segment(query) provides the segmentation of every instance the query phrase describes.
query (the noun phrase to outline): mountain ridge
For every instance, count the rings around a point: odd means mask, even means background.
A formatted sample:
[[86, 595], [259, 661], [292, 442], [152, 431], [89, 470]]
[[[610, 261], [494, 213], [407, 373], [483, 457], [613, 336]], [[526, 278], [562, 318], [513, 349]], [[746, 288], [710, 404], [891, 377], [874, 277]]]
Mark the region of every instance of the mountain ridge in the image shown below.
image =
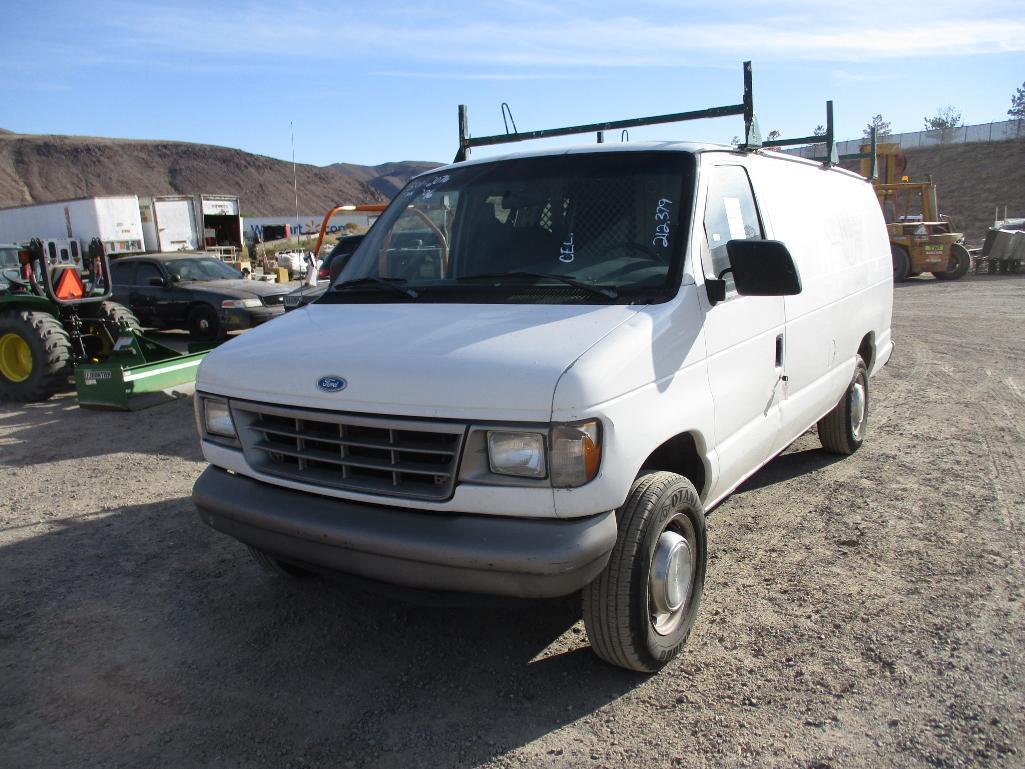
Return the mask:
[[[271, 216], [294, 211], [295, 199], [290, 162], [227, 147], [162, 139], [127, 139], [51, 134], [20, 134], [0, 127], [0, 208], [103, 195], [166, 195], [202, 193], [238, 195], [244, 213], [253, 216]], [[371, 166], [343, 163], [320, 166], [296, 163], [300, 208], [307, 212], [326, 210], [336, 204], [387, 202], [411, 177], [441, 164], [421, 161], [398, 161]]]

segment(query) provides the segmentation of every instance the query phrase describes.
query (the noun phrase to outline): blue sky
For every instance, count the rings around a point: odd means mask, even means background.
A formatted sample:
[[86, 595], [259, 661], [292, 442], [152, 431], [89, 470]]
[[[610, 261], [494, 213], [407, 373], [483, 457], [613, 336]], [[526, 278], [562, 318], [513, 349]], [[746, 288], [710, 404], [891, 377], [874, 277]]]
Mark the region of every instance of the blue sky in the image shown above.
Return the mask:
[[[756, 110], [762, 130], [803, 136], [824, 120], [825, 100], [834, 99], [838, 139], [856, 138], [873, 114], [882, 113], [896, 132], [921, 129], [924, 117], [949, 104], [961, 110], [967, 124], [1005, 119], [1013, 90], [1025, 80], [1025, 25], [1020, 0], [832, 3], [821, 0], [743, 0], [712, 2], [565, 0], [551, 4], [532, 0], [289, 4], [282, 2], [34, 2], [0, 0], [5, 35], [0, 51], [0, 126], [14, 131], [193, 141], [229, 146], [284, 159], [290, 158], [289, 119], [295, 122], [296, 160], [321, 165], [339, 161], [370, 164], [407, 159], [449, 161], [456, 150], [456, 106], [467, 103], [473, 135], [502, 132], [500, 102], [509, 102], [520, 130], [674, 112], [739, 102], [742, 88], [741, 60], [753, 60]], [[743, 131], [740, 117], [631, 130], [630, 139], [693, 139], [726, 142]]]

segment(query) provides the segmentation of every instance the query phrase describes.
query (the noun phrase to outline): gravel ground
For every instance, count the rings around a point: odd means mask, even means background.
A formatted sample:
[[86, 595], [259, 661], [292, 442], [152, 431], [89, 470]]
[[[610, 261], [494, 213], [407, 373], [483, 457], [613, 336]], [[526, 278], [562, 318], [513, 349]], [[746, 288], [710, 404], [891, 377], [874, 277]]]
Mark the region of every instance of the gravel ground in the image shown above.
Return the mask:
[[0, 766], [9, 767], [600, 767], [1019, 767], [1025, 764], [1025, 637], [1023, 526], [1025, 511], [1025, 278], [992, 276], [947, 283], [921, 279], [896, 288], [894, 361], [874, 380], [870, 437], [861, 451], [843, 460], [821, 452], [814, 434], [805, 435], [709, 516], [710, 560], [703, 606], [687, 649], [659, 675], [645, 677], [610, 668], [590, 654], [574, 600], [458, 607], [413, 606], [366, 592], [342, 581], [281, 582], [265, 578], [239, 544], [200, 525], [188, 496], [201, 467], [189, 401], [124, 415], [79, 410], [70, 395], [24, 408], [0, 404]]

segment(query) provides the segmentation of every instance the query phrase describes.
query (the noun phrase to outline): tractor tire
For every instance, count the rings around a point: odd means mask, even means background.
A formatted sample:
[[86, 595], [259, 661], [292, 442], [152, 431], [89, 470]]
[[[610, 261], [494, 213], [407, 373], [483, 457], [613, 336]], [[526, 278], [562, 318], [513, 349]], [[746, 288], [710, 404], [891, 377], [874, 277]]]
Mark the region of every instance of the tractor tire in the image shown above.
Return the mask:
[[86, 354], [90, 359], [103, 360], [110, 356], [120, 335], [122, 324], [126, 324], [131, 331], [138, 331], [142, 328], [139, 320], [130, 309], [116, 302], [102, 301], [95, 310], [93, 315], [82, 318], [83, 326], [89, 335], [84, 342]]
[[66, 386], [72, 369], [73, 355], [70, 337], [59, 321], [49, 313], [33, 311], [9, 311], [0, 314], [0, 399], [28, 402], [44, 401]]
[[605, 570], [583, 590], [583, 614], [587, 635], [597, 656], [613, 665], [639, 672], [656, 672], [668, 663], [685, 644], [695, 620], [703, 591], [707, 559], [707, 544], [704, 513], [699, 495], [689, 480], [672, 472], [652, 472], [636, 478], [624, 506], [617, 510], [618, 537]]
[[135, 331], [141, 330], [141, 323], [135, 314], [127, 307], [116, 302], [109, 301], [105, 301], [100, 304], [100, 309], [98, 314], [100, 318], [126, 324], [130, 330]]
[[951, 245], [950, 254], [950, 261], [948, 265], [949, 269], [944, 272], [932, 272], [937, 279], [944, 280], [954, 280], [962, 278], [968, 272], [971, 265], [971, 254], [962, 244], [956, 243]]
[[902, 282], [908, 279], [911, 271], [910, 258], [906, 249], [898, 244], [891, 243], [891, 252], [893, 268], [893, 279], [894, 283]]
[[217, 312], [212, 306], [205, 304], [197, 304], [189, 313], [187, 319], [187, 326], [191, 337], [197, 341], [217, 341], [222, 338], [223, 334], [219, 317]]

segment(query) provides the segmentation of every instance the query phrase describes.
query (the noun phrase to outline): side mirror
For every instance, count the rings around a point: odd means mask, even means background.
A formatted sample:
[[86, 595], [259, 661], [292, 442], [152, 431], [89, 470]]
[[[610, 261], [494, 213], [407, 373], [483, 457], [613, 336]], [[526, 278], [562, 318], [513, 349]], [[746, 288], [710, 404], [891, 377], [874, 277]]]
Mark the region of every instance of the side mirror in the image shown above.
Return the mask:
[[149, 285], [152, 287], [167, 287], [168, 283], [164, 278], [158, 277], [151, 277], [149, 280]]
[[342, 253], [335, 256], [329, 267], [329, 283], [333, 284], [340, 273], [352, 256], [352, 253]]
[[[730, 240], [726, 246], [733, 276], [737, 291], [740, 295], [753, 296], [783, 296], [796, 295], [802, 292], [801, 280], [789, 250], [782, 242], [770, 240], [738, 240]], [[728, 272], [724, 271], [720, 278]]]
[[181, 275], [177, 273], [171, 273], [169, 277], [170, 283], [176, 283], [182, 281]]

